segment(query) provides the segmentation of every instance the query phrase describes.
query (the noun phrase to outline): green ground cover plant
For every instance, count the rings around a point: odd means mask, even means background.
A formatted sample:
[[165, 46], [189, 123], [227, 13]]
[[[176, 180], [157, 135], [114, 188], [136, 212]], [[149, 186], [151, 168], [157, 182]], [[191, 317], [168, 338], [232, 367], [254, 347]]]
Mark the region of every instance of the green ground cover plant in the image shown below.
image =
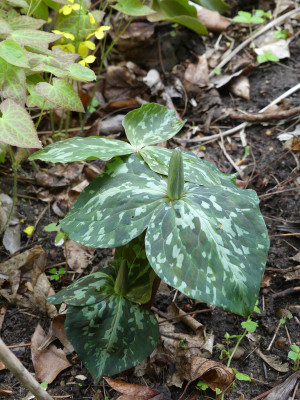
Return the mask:
[[268, 234], [259, 207], [259, 202], [255, 191], [236, 188], [234, 176], [221, 173], [214, 165], [200, 159], [191, 152], [168, 149], [153, 145], [172, 138], [185, 124], [177, 120], [174, 112], [161, 105], [151, 103], [128, 113], [123, 121], [128, 142], [98, 137], [72, 138], [52, 144], [32, 155], [30, 159], [65, 163], [69, 162], [99, 159], [108, 161], [104, 173], [92, 181], [82, 193], [65, 218], [60, 221], [61, 229], [73, 240], [89, 247], [116, 248], [113, 265], [109, 265], [100, 271], [82, 278], [47, 300], [57, 305], [65, 301], [69, 306], [65, 326], [67, 334], [79, 356], [97, 381], [104, 375], [111, 375], [131, 367], [149, 355], [156, 345], [158, 337], [158, 325], [153, 315], [141, 305], [150, 300], [156, 276], [189, 297], [203, 301], [244, 316], [249, 316], [254, 308], [264, 271], [269, 244]]

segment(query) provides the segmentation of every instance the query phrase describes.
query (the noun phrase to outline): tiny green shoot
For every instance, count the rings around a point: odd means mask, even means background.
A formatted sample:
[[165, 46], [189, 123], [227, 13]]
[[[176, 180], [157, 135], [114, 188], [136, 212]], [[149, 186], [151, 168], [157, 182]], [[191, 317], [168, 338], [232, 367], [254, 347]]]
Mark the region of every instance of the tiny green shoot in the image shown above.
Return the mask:
[[188, 346], [184, 345], [187, 343], [187, 339], [185, 338], [181, 340], [180, 339], [179, 346], [182, 350], [187, 350], [188, 348]]
[[278, 30], [274, 32], [274, 38], [279, 40], [284, 39], [288, 38], [287, 37], [287, 31], [285, 30]]
[[65, 268], [62, 267], [58, 269], [56, 268], [52, 268], [49, 270], [50, 276], [50, 280], [56, 281], [60, 280], [60, 279], [65, 273]]
[[278, 62], [279, 60], [279, 59], [271, 50], [267, 50], [262, 54], [257, 55], [257, 62], [260, 64], [270, 61], [274, 62]]
[[294, 365], [293, 370], [295, 371], [299, 369], [300, 357], [300, 347], [296, 345], [290, 345], [291, 351], [288, 353], [288, 357], [294, 361]]
[[220, 75], [222, 70], [220, 69], [222, 68], [215, 68], [213, 71], [215, 75]]
[[44, 389], [46, 390], [48, 386], [48, 382], [45, 381], [41, 383], [40, 386]]

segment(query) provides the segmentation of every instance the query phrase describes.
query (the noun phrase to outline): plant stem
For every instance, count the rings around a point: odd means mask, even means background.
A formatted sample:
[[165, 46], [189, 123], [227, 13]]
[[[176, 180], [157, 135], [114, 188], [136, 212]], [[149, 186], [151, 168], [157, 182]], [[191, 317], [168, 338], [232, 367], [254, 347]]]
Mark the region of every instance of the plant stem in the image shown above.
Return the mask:
[[235, 347], [234, 348], [229, 358], [227, 363], [227, 367], [230, 367], [231, 362], [234, 355], [240, 343], [245, 336], [247, 332], [246, 328], [243, 333], [241, 334], [243, 335], [240, 335]]
[[67, 138], [68, 136], [69, 120], [70, 116], [70, 110], [68, 110], [66, 114], [65, 130], [65, 134]]
[[50, 121], [52, 133], [53, 135], [55, 132], [55, 128], [53, 115], [53, 111], [51, 109], [50, 112]]
[[9, 349], [0, 337], [0, 359], [11, 372], [38, 400], [54, 400], [40, 385], [18, 359]]
[[15, 205], [17, 200], [17, 170], [18, 166], [16, 163], [15, 158], [12, 151], [11, 146], [9, 146], [10, 156], [12, 161], [13, 177], [13, 199], [11, 207], [6, 221], [0, 232], [0, 235], [2, 235], [5, 231], [8, 225], [14, 210]]

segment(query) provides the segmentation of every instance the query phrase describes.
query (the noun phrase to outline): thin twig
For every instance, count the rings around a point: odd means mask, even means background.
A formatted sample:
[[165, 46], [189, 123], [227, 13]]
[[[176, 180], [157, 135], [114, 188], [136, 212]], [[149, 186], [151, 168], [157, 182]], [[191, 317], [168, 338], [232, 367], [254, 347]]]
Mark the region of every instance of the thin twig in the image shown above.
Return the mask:
[[232, 119], [238, 119], [253, 123], [267, 122], [267, 121], [284, 119], [287, 118], [300, 114], [300, 106], [298, 107], [293, 108], [286, 110], [278, 110], [266, 113], [241, 113], [233, 112], [228, 115]]
[[19, 360], [9, 349], [0, 337], [0, 359], [5, 365], [20, 382], [39, 400], [54, 400], [40, 385], [23, 365]]
[[[300, 7], [299, 7], [295, 9], [283, 15], [282, 15], [269, 23], [255, 32], [254, 32], [253, 36], [248, 38], [242, 43], [238, 46], [223, 60], [214, 68], [216, 69], [220, 69], [224, 67], [230, 60], [244, 48], [255, 39], [261, 35], [266, 32], [274, 26], [281, 24], [284, 21], [291, 16], [300, 12]], [[213, 77], [215, 74], [213, 70], [209, 75], [209, 78]]]

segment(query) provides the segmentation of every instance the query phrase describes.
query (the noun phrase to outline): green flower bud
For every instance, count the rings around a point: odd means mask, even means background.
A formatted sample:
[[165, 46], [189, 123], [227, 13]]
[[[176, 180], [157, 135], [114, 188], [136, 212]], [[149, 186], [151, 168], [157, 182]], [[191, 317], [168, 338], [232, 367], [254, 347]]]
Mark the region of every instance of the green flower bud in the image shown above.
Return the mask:
[[181, 152], [179, 149], [175, 149], [172, 154], [170, 161], [168, 173], [168, 184], [167, 193], [170, 200], [177, 200], [181, 198], [183, 194], [184, 190], [184, 179], [183, 160]]

